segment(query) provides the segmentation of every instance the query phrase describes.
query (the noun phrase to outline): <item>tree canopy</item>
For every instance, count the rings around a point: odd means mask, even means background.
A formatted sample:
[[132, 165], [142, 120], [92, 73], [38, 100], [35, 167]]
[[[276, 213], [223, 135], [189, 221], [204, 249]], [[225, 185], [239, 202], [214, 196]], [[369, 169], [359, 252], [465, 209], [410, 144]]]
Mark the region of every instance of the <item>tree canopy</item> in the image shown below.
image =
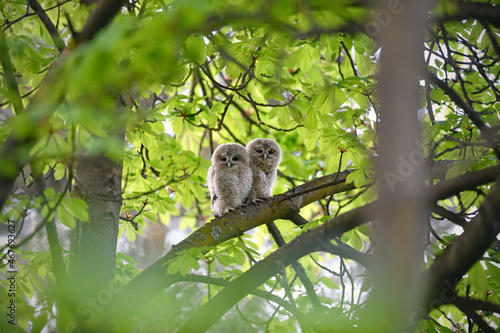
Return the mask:
[[[2, 263], [0, 270], [0, 306], [5, 314], [0, 323], [1, 331], [119, 332], [134, 331], [191, 332], [215, 331], [324, 332], [494, 332], [500, 325], [500, 182], [500, 83], [500, 1], [424, 1], [196, 0], [176, 1], [154, 0], [5, 0], [0, 2], [0, 108], [0, 224]], [[246, 143], [257, 137], [274, 139], [284, 151], [271, 199], [249, 204], [214, 220], [206, 181], [211, 154], [220, 143]]]

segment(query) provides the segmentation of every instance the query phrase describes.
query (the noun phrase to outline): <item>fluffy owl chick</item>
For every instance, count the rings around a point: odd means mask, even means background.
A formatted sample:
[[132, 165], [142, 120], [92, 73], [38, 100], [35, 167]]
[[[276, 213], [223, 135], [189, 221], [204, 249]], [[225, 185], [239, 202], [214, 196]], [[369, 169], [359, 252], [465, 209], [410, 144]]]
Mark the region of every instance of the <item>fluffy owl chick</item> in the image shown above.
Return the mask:
[[249, 156], [247, 151], [244, 146], [236, 143], [229, 143], [227, 144], [222, 144], [216, 148], [211, 158], [212, 164], [208, 171], [207, 181], [211, 196], [212, 210], [215, 217], [219, 217], [244, 203], [252, 188], [252, 171], [249, 165]]
[[272, 191], [277, 175], [278, 166], [281, 160], [282, 151], [279, 145], [271, 139], [258, 138], [249, 142], [246, 146], [250, 159], [250, 164], [253, 174], [253, 183], [252, 190], [246, 202], [250, 202], [257, 199], [267, 198], [272, 195]]

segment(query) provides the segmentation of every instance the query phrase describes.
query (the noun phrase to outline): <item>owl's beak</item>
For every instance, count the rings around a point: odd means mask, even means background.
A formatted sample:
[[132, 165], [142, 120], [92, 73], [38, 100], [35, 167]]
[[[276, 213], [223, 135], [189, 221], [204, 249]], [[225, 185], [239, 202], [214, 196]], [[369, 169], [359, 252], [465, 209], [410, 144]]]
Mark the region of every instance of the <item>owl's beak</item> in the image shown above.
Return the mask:
[[267, 159], [268, 155], [266, 152], [264, 155], [263, 153], [263, 158], [266, 159]]
[[227, 163], [228, 168], [230, 168], [232, 165], [232, 163], [230, 162]]

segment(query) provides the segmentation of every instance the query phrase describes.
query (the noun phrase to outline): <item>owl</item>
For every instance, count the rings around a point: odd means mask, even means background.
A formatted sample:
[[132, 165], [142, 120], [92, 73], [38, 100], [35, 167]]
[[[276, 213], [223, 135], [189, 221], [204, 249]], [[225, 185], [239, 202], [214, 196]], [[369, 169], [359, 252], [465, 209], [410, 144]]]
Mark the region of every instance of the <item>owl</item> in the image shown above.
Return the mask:
[[244, 146], [236, 143], [220, 144], [215, 150], [211, 158], [212, 164], [208, 171], [207, 179], [208, 187], [210, 192], [212, 205], [212, 210], [215, 217], [219, 217], [239, 206], [244, 204], [252, 188], [252, 170], [249, 165], [249, 156], [247, 151]]
[[257, 138], [249, 142], [246, 146], [250, 159], [250, 164], [253, 174], [253, 181], [252, 190], [246, 202], [269, 198], [272, 194], [272, 191], [277, 175], [278, 166], [281, 160], [282, 151], [279, 145], [273, 140], [261, 138]]

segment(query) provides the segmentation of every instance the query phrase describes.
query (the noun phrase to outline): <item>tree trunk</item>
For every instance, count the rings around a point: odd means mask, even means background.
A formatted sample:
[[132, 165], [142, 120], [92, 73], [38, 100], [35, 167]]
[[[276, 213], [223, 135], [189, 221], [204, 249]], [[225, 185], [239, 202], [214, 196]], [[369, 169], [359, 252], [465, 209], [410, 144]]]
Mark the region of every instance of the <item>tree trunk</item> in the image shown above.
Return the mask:
[[381, 46], [381, 70], [378, 76], [378, 89], [380, 101], [380, 123], [377, 129], [379, 144], [379, 156], [376, 167], [379, 196], [378, 204], [375, 211], [376, 225], [374, 243], [375, 247], [374, 284], [371, 304], [367, 308], [369, 331], [378, 332], [403, 332], [420, 322], [413, 317], [422, 299], [423, 282], [419, 278], [423, 263], [423, 259], [425, 227], [429, 222], [424, 172], [425, 167], [418, 110], [422, 107], [419, 86], [419, 77], [423, 72], [423, 34], [429, 1], [398, 2], [390, 1], [378, 1], [379, 6], [374, 13], [380, 28], [380, 34], [376, 36]]
[[74, 193], [84, 199], [88, 205], [89, 213], [89, 222], [78, 221], [71, 237], [71, 252], [69, 274], [75, 301], [78, 327], [88, 327], [98, 313], [111, 299], [114, 275], [116, 260], [116, 252], [119, 216], [121, 204], [121, 175], [122, 165], [103, 156], [94, 156], [80, 155], [77, 160], [75, 179], [76, 183]]
[[[121, 182], [123, 165], [121, 160], [112, 159], [106, 156], [89, 152], [80, 152], [76, 159], [75, 184], [73, 195], [82, 198], [88, 204], [89, 221], [77, 221], [71, 236], [71, 253], [68, 278], [72, 282], [71, 291], [75, 323], [76, 327], [93, 332], [103, 330], [97, 326], [99, 320], [103, 315], [104, 307], [110, 303], [117, 291], [114, 282], [114, 277], [116, 262], [117, 239], [122, 198]], [[96, 140], [118, 140], [124, 143], [125, 129], [122, 114], [126, 114], [126, 108], [131, 106], [121, 96], [117, 96], [118, 108], [108, 115], [112, 126], [106, 129], [109, 134], [107, 138]]]

